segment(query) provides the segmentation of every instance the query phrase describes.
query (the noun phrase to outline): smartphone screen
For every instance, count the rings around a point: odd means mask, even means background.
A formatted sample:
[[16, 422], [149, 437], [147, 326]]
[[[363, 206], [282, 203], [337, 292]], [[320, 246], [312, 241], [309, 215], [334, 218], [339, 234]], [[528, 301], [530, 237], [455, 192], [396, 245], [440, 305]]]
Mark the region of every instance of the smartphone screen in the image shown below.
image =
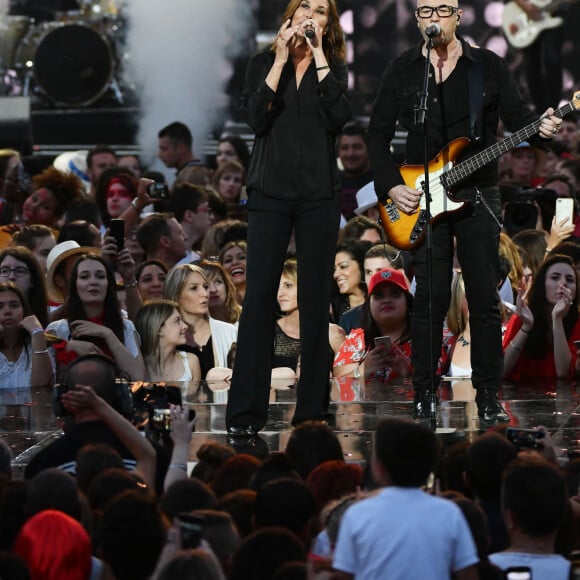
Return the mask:
[[556, 199], [556, 211], [555, 215], [556, 223], [559, 224], [565, 220], [565, 223], [562, 225], [571, 225], [573, 222], [573, 218], [574, 200], [571, 198], [560, 197]]
[[125, 224], [123, 219], [115, 218], [117, 219], [111, 219], [109, 229], [111, 237], [112, 235], [115, 239], [118, 251], [123, 250], [125, 243]]

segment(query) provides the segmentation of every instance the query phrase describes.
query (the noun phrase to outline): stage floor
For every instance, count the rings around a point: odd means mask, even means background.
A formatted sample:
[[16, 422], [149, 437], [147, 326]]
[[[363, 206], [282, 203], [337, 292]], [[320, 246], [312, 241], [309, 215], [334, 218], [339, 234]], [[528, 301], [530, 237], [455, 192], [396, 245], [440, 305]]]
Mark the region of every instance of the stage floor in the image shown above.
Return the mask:
[[[331, 380], [331, 410], [336, 416], [335, 430], [343, 448], [346, 460], [364, 463], [371, 455], [373, 432], [378, 422], [386, 416], [412, 416], [412, 402], [413, 392], [410, 384], [386, 385], [380, 383], [362, 384], [352, 378], [339, 381]], [[225, 431], [225, 410], [228, 392], [228, 383], [201, 383], [181, 385], [185, 403], [194, 408], [197, 414], [196, 430], [192, 437], [189, 460], [195, 463], [197, 451], [202, 444], [210, 440], [236, 445], [236, 449], [261, 455], [267, 451], [284, 451], [290, 433], [296, 393], [295, 388], [281, 385], [271, 389], [271, 403], [268, 423], [255, 441], [229, 441]], [[580, 391], [574, 382], [560, 381], [556, 384], [504, 384], [499, 396], [511, 418], [510, 425], [527, 428], [544, 425], [553, 438], [556, 447], [564, 456], [580, 451]], [[22, 471], [34, 453], [61, 434], [52, 413], [50, 390], [0, 389], [0, 437], [4, 438], [13, 451], [14, 477], [21, 477]], [[469, 380], [445, 380], [438, 391], [439, 399], [436, 421], [437, 432], [446, 445], [464, 439], [472, 440], [491, 426], [480, 422], [474, 398], [475, 393]]]

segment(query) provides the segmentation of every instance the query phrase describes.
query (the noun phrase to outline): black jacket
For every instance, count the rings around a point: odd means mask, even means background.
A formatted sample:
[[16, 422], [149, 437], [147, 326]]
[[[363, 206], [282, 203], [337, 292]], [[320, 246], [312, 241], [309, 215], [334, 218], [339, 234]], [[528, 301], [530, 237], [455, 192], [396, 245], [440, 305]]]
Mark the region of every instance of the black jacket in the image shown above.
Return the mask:
[[296, 86], [294, 65], [290, 59], [283, 70], [277, 92], [272, 91], [265, 83], [265, 79], [274, 61], [275, 55], [270, 50], [253, 55], [248, 65], [242, 103], [248, 123], [256, 134], [248, 175], [248, 193], [259, 192], [267, 196], [284, 199], [329, 199], [339, 194], [339, 184], [335, 150], [335, 142], [337, 135], [351, 116], [351, 108], [346, 97], [347, 79], [347, 67], [343, 62], [331, 63], [331, 72], [319, 83], [314, 61], [307, 70], [298, 90]]

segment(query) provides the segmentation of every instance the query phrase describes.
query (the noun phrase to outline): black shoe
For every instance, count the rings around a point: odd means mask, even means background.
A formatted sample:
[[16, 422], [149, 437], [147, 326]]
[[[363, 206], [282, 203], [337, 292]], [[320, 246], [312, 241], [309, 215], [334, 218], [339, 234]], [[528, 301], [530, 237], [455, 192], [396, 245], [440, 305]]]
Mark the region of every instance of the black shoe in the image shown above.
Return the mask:
[[505, 422], [509, 421], [510, 417], [506, 412], [499, 401], [497, 391], [493, 389], [477, 389], [476, 400], [478, 411], [478, 415], [483, 421], [491, 423]]
[[428, 390], [415, 391], [413, 406], [415, 417], [421, 419], [425, 419], [430, 418], [431, 396]]
[[257, 430], [253, 426], [249, 425], [232, 425], [227, 428], [227, 434], [229, 437], [240, 438], [248, 438], [253, 437], [257, 435]]

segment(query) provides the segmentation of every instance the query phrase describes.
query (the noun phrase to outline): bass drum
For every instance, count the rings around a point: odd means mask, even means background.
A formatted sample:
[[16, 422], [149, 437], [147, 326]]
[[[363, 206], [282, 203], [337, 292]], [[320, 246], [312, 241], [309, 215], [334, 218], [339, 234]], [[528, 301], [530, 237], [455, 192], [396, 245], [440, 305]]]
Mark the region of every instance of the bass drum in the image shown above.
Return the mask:
[[68, 107], [84, 107], [96, 102], [106, 91], [112, 79], [114, 70], [112, 50], [108, 41], [104, 36], [82, 22], [71, 23], [63, 22], [50, 22], [37, 25], [22, 40], [16, 52], [16, 66], [24, 70], [32, 70], [35, 82], [54, 105]]

